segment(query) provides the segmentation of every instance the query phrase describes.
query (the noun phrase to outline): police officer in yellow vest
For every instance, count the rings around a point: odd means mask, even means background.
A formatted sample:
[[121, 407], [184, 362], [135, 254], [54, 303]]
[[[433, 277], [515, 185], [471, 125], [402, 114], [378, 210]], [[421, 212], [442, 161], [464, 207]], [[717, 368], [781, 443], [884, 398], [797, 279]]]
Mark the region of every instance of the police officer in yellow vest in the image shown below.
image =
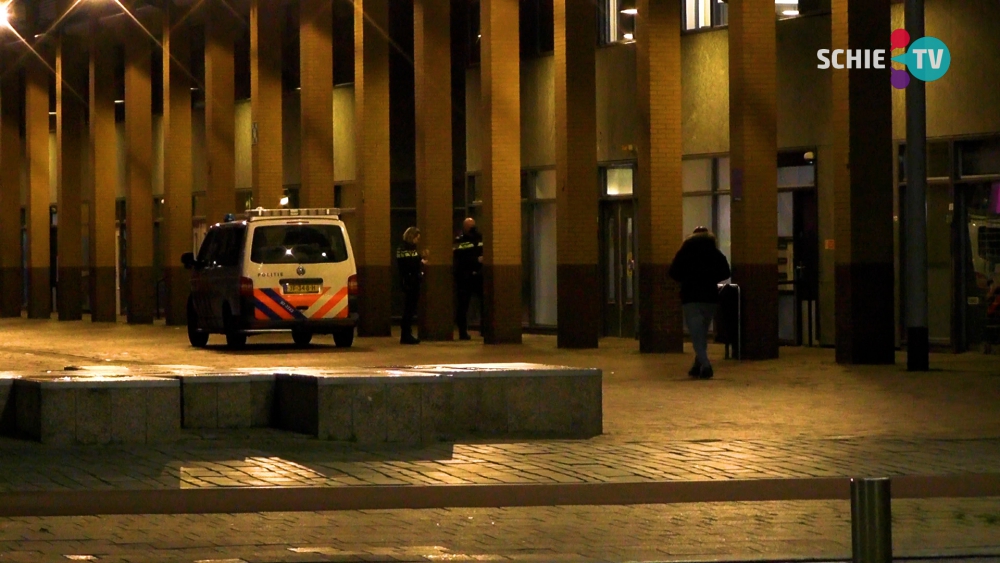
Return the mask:
[[420, 239], [420, 230], [416, 227], [410, 227], [404, 232], [402, 244], [397, 248], [396, 257], [400, 281], [404, 296], [404, 310], [401, 322], [401, 344], [418, 344], [420, 340], [413, 336], [412, 331], [413, 320], [417, 310], [423, 273], [422, 265], [427, 263], [427, 260], [422, 258], [417, 246]]
[[456, 322], [461, 340], [470, 340], [467, 325], [468, 308], [473, 295], [478, 296], [480, 311], [480, 323], [482, 324], [483, 300], [482, 259], [483, 253], [483, 239], [476, 227], [474, 219], [470, 218], [465, 219], [463, 223], [463, 233], [455, 239], [453, 248], [455, 281], [457, 292]]

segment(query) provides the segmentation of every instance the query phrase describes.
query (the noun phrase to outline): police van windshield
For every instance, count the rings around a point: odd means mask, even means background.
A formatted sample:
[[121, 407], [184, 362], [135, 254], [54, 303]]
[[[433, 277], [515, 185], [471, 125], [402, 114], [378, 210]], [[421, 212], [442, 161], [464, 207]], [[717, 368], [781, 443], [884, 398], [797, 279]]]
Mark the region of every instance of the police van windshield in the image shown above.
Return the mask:
[[251, 251], [251, 261], [260, 264], [316, 263], [335, 263], [347, 260], [348, 254], [342, 230], [338, 225], [306, 225], [257, 226], [254, 230]]

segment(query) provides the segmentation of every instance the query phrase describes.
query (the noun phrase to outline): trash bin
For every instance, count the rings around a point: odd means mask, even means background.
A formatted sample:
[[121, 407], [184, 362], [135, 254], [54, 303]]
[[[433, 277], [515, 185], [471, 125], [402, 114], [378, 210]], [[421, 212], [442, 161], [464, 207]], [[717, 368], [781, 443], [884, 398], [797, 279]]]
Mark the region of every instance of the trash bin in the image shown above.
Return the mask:
[[726, 344], [726, 359], [734, 358], [739, 360], [741, 351], [741, 295], [739, 286], [735, 284], [719, 284], [719, 303], [714, 321], [715, 342]]

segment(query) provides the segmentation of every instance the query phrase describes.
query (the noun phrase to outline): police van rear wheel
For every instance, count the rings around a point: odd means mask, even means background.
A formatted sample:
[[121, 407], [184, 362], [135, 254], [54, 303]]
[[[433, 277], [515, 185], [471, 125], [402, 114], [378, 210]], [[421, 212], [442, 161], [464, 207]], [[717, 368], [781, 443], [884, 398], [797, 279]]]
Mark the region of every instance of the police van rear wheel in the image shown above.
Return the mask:
[[345, 327], [343, 328], [338, 328], [333, 334], [334, 341], [337, 347], [351, 347], [354, 339], [354, 327]]
[[228, 304], [226, 304], [223, 311], [223, 317], [227, 346], [234, 349], [244, 347], [247, 340], [247, 335], [239, 332], [238, 324], [236, 319], [232, 314]]
[[311, 342], [313, 335], [311, 332], [304, 330], [292, 330], [292, 336], [293, 340], [296, 345], [304, 347], [304, 346], [308, 346]]

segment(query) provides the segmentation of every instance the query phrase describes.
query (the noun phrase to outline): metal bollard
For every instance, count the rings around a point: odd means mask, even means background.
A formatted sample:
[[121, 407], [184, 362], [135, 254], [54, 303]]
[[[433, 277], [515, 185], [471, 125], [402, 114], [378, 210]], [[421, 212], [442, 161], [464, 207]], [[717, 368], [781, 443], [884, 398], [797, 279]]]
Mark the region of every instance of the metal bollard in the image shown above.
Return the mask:
[[852, 547], [854, 563], [892, 563], [891, 510], [890, 481], [884, 477], [877, 479], [851, 479]]

